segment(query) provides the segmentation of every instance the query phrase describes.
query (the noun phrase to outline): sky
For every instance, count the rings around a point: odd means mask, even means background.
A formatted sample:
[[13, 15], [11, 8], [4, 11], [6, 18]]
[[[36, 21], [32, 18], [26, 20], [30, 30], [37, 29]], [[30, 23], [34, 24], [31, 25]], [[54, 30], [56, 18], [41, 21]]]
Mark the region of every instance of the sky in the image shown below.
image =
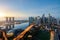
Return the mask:
[[46, 17], [47, 15], [48, 17], [49, 12], [52, 16], [56, 17], [60, 17], [60, 0], [0, 0], [0, 15], [2, 11], [5, 15], [6, 16], [12, 16], [19, 17], [23, 17], [36, 16], [42, 16], [44, 13]]

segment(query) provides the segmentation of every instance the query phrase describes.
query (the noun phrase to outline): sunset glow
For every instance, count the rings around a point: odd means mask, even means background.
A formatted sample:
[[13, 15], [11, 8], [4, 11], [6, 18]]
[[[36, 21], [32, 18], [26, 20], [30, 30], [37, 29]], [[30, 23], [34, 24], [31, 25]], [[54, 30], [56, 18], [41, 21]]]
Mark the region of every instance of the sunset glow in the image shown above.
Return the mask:
[[5, 13], [1, 12], [0, 13], [0, 17], [5, 17], [6, 16]]

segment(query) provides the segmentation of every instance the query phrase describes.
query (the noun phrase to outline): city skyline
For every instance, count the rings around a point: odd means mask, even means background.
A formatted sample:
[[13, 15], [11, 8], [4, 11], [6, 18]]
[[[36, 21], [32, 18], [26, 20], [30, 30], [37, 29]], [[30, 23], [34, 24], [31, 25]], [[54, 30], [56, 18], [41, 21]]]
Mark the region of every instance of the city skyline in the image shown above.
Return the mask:
[[0, 13], [1, 15], [0, 16], [8, 16], [21, 17], [22, 16], [23, 17], [36, 16], [42, 16], [44, 13], [47, 17], [49, 13], [53, 16], [56, 17], [60, 17], [60, 10], [59, 12], [60, 8], [60, 0], [0, 0]]
[[[53, 16], [50, 14], [49, 13], [47, 17], [44, 13], [42, 16], [36, 16], [24, 17], [14, 17], [15, 20], [29, 20], [30, 17], [37, 18], [47, 18], [51, 17], [56, 19], [59, 20], [60, 20], [59, 16], [58, 18], [57, 18]], [[6, 17], [0, 17], [0, 21], [5, 21], [6, 19]], [[10, 18], [14, 18], [12, 17], [7, 17]]]
[[60, 0], [0, 0], [0, 40], [60, 40]]

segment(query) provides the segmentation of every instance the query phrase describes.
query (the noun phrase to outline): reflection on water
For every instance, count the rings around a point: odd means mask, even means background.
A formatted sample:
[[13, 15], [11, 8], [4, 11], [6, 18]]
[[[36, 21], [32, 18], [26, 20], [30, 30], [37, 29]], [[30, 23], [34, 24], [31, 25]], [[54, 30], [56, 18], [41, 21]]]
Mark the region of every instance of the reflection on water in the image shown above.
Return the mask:
[[[12, 29], [21, 29], [19, 28], [24, 29], [29, 25], [29, 22], [25, 22], [27, 23], [18, 24], [6, 25], [1, 25], [0, 28], [3, 28], [4, 29], [8, 27], [8, 28]], [[12, 28], [10, 28], [10, 27], [11, 27]]]
[[25, 23], [15, 25], [15, 28], [12, 29], [25, 29], [29, 24], [29, 22]]
[[[17, 29], [23, 29], [24, 30], [27, 27], [29, 26], [29, 22], [23, 23], [22, 24], [5, 25], [5, 26], [4, 25], [2, 29], [4, 29], [4, 28], [8, 30], [9, 29], [9, 31], [8, 32], [13, 32], [14, 30], [17, 30]], [[13, 27], [14, 27], [14, 28]], [[9, 28], [10, 28], [10, 29]]]
[[25, 23], [19, 24], [14, 25], [14, 28], [13, 28], [7, 32], [11, 33], [9, 32], [14, 32], [16, 30], [21, 29], [25, 30], [24, 29], [29, 26], [29, 22]]

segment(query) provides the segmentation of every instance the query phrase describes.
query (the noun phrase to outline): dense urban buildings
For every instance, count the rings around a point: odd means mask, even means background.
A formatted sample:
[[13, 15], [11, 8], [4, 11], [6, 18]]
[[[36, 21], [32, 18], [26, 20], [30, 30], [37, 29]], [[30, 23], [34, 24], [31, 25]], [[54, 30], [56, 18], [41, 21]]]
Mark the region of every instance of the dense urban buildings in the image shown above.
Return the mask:
[[45, 24], [43, 25], [48, 24], [46, 25], [51, 24], [55, 24], [59, 25], [60, 23], [60, 19], [58, 19], [54, 17], [53, 17], [49, 14], [48, 18], [47, 16], [46, 18], [44, 13], [42, 17], [39, 16], [35, 17], [29, 17], [29, 24], [34, 23], [37, 25], [38, 24]]
[[[59, 37], [60, 37], [60, 30], [59, 29], [60, 29], [60, 19], [54, 17], [49, 14], [46, 18], [45, 14], [43, 14], [42, 16], [37, 16], [37, 17], [29, 17], [29, 20], [14, 20], [15, 18], [14, 17], [5, 17], [6, 19], [2, 24], [6, 25], [4, 27], [7, 27], [5, 29], [0, 29], [0, 30], [5, 31], [7, 36], [9, 36], [9, 37], [7, 37], [9, 40], [12, 40], [12, 39], [21, 39], [21, 40], [25, 40], [26, 39], [26, 40], [40, 40], [41, 39], [41, 40], [44, 40], [45, 39], [45, 40], [50, 40], [51, 39], [51, 40], [54, 40], [55, 39], [55, 40], [60, 40]], [[47, 34], [49, 34], [47, 35]], [[17, 37], [15, 38], [15, 37]], [[40, 35], [40, 36], [39, 36]], [[45, 36], [44, 35], [45, 35]], [[52, 36], [53, 35], [53, 36]], [[21, 36], [22, 36], [22, 37]], [[21, 38], [20, 37], [21, 37]], [[10, 39], [11, 38], [11, 39]], [[22, 38], [22, 39], [21, 38]], [[42, 39], [43, 38], [43, 39]]]
[[[41, 18], [40, 16], [34, 17], [29, 17], [29, 25], [33, 24], [37, 25], [38, 28], [39, 26], [40, 30], [42, 26], [42, 30], [49, 30], [47, 31], [51, 30], [52, 33], [52, 29], [55, 33], [54, 36], [54, 40], [60, 40], [60, 39], [58, 39], [60, 35], [60, 30], [59, 32], [60, 26], [60, 19], [58, 19], [54, 17], [49, 14], [48, 18], [47, 16], [46, 18], [44, 13]], [[52, 40], [52, 39], [51, 38], [51, 40]]]

